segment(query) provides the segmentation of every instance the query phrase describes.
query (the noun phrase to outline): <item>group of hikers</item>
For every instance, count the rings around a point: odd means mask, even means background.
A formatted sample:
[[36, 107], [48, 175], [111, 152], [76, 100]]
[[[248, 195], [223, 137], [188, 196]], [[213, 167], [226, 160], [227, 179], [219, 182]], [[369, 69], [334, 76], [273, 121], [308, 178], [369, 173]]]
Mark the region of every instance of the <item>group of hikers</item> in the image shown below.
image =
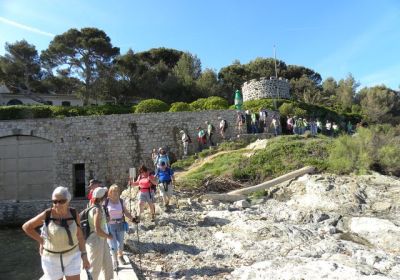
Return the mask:
[[[293, 116], [287, 116], [287, 129], [288, 133], [292, 134], [303, 135], [306, 131], [310, 131], [310, 135], [314, 136], [320, 133], [324, 134], [331, 137], [339, 135], [340, 131], [340, 126], [335, 122], [330, 121], [329, 119], [325, 121], [324, 125], [319, 119], [311, 118], [304, 118]], [[353, 134], [353, 127], [352, 122], [348, 121], [345, 129], [348, 134]]]
[[[237, 134], [249, 133], [254, 134], [258, 133], [269, 132], [270, 128], [275, 136], [277, 136], [283, 133], [283, 128], [280, 116], [274, 112], [269, 117], [268, 111], [262, 108], [260, 108], [259, 112], [252, 112], [249, 110], [242, 112], [237, 110], [236, 125]], [[318, 118], [287, 116], [286, 121], [286, 133], [291, 134], [302, 135], [308, 130], [312, 136], [322, 133], [328, 136], [337, 136], [341, 131], [341, 126], [347, 134], [352, 134], [354, 128], [351, 122], [349, 120], [346, 124], [340, 125], [327, 119], [324, 125]]]
[[[200, 152], [207, 146], [207, 144], [211, 147], [216, 145], [214, 137], [216, 133], [216, 129], [214, 125], [209, 121], [205, 121], [205, 129], [200, 126], [197, 127], [197, 142], [198, 146], [197, 151]], [[181, 141], [183, 145], [183, 155], [185, 158], [188, 154], [188, 149], [189, 145], [192, 141], [188, 133], [184, 130], [180, 130], [181, 137]], [[219, 121], [218, 130], [219, 136], [220, 134], [221, 139], [226, 140], [226, 131], [228, 127], [228, 121], [219, 117], [218, 119]]]
[[158, 153], [153, 157], [155, 172], [151, 172], [144, 164], [139, 169], [137, 178], [129, 178], [129, 187], [139, 187], [138, 198], [138, 208], [137, 215], [132, 215], [130, 209], [128, 210], [123, 199], [120, 198], [121, 190], [115, 183], [108, 188], [103, 186], [101, 182], [95, 179], [90, 180], [87, 190], [89, 202], [86, 209], [79, 213], [74, 208], [70, 207], [71, 195], [67, 187], [58, 186], [52, 193], [52, 206], [25, 223], [22, 227], [26, 234], [39, 243], [39, 252], [41, 256], [41, 263], [44, 274], [41, 280], [56, 280], [65, 278], [69, 280], [79, 279], [82, 267], [86, 270], [89, 279], [99, 279], [99, 275], [103, 272], [103, 279], [109, 280], [114, 278], [114, 271], [118, 271], [120, 264], [126, 264], [123, 256], [124, 234], [129, 231], [128, 220], [137, 225], [141, 220], [145, 205], [148, 204], [151, 215], [151, 221], [155, 221], [155, 206], [157, 185], [167, 213], [170, 208], [170, 199], [173, 193], [174, 173], [170, 166], [169, 158], [164, 149], [160, 148]]
[[280, 125], [279, 116], [275, 113], [272, 114], [268, 120], [269, 115], [267, 110], [263, 108], [260, 108], [259, 112], [247, 110], [243, 112], [237, 110], [236, 121], [236, 130], [239, 135], [245, 133], [252, 134], [269, 132], [271, 127], [275, 136], [280, 135], [282, 131]]

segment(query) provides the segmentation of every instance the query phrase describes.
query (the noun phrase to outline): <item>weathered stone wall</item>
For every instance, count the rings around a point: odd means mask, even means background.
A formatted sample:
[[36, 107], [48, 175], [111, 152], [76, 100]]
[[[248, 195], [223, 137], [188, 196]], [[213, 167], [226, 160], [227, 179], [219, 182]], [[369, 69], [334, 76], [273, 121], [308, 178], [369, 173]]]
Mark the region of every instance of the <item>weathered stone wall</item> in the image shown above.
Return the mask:
[[263, 98], [283, 98], [290, 99], [290, 85], [287, 79], [279, 78], [278, 80], [271, 76], [271, 79], [264, 78], [258, 79], [260, 80], [254, 79], [244, 83], [242, 87], [243, 100], [246, 101], [251, 100], [255, 100]]
[[[53, 152], [54, 184], [69, 187], [72, 193], [73, 177], [73, 164], [85, 164], [85, 179], [86, 185], [90, 178], [98, 178], [108, 185], [114, 183], [124, 187], [127, 183], [129, 167], [138, 167], [141, 163], [151, 164], [151, 150], [162, 146], [167, 148], [178, 156], [182, 154], [182, 149], [179, 131], [182, 129], [187, 130], [193, 141], [190, 148], [192, 153], [197, 149], [196, 137], [197, 133], [196, 127], [200, 126], [205, 127], [204, 122], [208, 120], [217, 128], [219, 123], [218, 117], [226, 119], [229, 125], [226, 136], [233, 137], [236, 115], [234, 110], [218, 110], [213, 111], [166, 113], [133, 114], [66, 118], [62, 119], [40, 119], [5, 121], [0, 121], [0, 137], [20, 135], [28, 135], [43, 138], [52, 142]], [[220, 138], [217, 132], [215, 138], [216, 142], [220, 142]], [[0, 200], [5, 199], [0, 194]]]
[[[25, 222], [46, 209], [50, 208], [52, 204], [50, 200], [38, 200], [34, 201], [15, 202], [11, 201], [0, 201], [0, 226], [12, 226], [21, 225]], [[79, 212], [85, 208], [88, 202], [87, 200], [74, 200], [70, 202], [70, 206], [76, 208], [78, 212]]]

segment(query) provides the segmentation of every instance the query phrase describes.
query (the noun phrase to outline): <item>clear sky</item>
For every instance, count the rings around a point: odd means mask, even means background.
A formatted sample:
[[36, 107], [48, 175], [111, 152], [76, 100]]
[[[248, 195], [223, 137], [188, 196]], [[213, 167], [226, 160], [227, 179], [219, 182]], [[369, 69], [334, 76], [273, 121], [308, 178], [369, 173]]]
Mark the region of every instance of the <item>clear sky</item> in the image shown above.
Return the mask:
[[190, 52], [200, 58], [203, 68], [211, 68], [217, 71], [237, 59], [243, 64], [258, 57], [273, 57], [273, 46], [276, 45], [277, 58], [289, 64], [301, 65], [319, 72], [323, 78], [333, 77], [337, 80], [344, 78], [350, 73], [361, 83], [361, 87], [383, 84], [397, 90], [400, 84], [400, 0], [301, 0], [284, 1], [256, 0], [117, 0], [112, 1], [100, 0], [0, 0], [0, 55], [4, 54], [4, 43], [24, 39], [36, 46], [39, 51], [46, 48], [54, 35], [61, 34], [71, 28], [96, 27], [105, 31], [112, 41], [113, 45], [121, 48], [121, 53], [125, 53], [130, 47], [137, 52], [159, 47], [166, 47]]

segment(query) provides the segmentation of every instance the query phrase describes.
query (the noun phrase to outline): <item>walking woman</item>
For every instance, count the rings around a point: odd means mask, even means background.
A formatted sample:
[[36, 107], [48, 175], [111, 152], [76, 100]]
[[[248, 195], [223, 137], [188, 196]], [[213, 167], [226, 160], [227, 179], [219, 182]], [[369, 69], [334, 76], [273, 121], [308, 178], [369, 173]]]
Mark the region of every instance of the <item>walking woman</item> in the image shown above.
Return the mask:
[[125, 222], [125, 216], [134, 223], [134, 220], [132, 216], [126, 208], [123, 201], [120, 197], [120, 192], [118, 186], [114, 184], [110, 186], [108, 193], [108, 197], [105, 203], [105, 207], [107, 208], [109, 215], [109, 229], [114, 239], [108, 241], [111, 252], [112, 257], [114, 270], [118, 270], [118, 262], [121, 264], [126, 264], [123, 257], [124, 237], [125, 230], [124, 226]]
[[140, 190], [138, 198], [139, 202], [139, 220], [143, 211], [145, 203], [148, 203], [150, 210], [152, 219], [150, 220], [155, 221], [155, 204], [154, 206], [155, 198], [155, 190], [152, 189], [152, 185], [156, 185], [157, 181], [153, 175], [151, 175], [146, 166], [142, 165], [139, 170], [139, 174], [138, 179], [134, 182], [130, 182], [131, 186], [139, 186], [139, 190]]
[[103, 206], [102, 205], [107, 196], [107, 188], [103, 187], [98, 187], [93, 192], [91, 204], [94, 207], [88, 212], [88, 217], [90, 228], [95, 230], [88, 237], [86, 241], [86, 246], [88, 257], [92, 266], [92, 273], [93, 279], [99, 279], [99, 275], [103, 270], [105, 280], [113, 279], [113, 269], [111, 256], [107, 242], [107, 239], [112, 241], [113, 236], [108, 232], [106, 214]]
[[[90, 265], [85, 248], [85, 243], [80, 226], [79, 216], [74, 208], [69, 208], [69, 203], [71, 199], [71, 195], [67, 188], [59, 186], [52, 192], [52, 207], [46, 210], [25, 223], [22, 227], [26, 234], [40, 244], [39, 250], [41, 257], [41, 263], [44, 274], [44, 279], [53, 280], [63, 279], [64, 275], [67, 280], [80, 280], [81, 262], [84, 269], [89, 269]], [[35, 229], [42, 226], [40, 235]]]

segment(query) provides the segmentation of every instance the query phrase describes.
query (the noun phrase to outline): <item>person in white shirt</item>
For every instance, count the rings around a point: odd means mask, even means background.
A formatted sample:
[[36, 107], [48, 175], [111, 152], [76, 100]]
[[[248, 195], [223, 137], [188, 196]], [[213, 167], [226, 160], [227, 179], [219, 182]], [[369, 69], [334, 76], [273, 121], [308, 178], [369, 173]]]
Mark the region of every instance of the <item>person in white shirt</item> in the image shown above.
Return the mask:
[[183, 155], [186, 157], [188, 153], [188, 148], [190, 141], [190, 137], [187, 135], [185, 131], [181, 130], [180, 132], [181, 136], [181, 140], [183, 145]]

